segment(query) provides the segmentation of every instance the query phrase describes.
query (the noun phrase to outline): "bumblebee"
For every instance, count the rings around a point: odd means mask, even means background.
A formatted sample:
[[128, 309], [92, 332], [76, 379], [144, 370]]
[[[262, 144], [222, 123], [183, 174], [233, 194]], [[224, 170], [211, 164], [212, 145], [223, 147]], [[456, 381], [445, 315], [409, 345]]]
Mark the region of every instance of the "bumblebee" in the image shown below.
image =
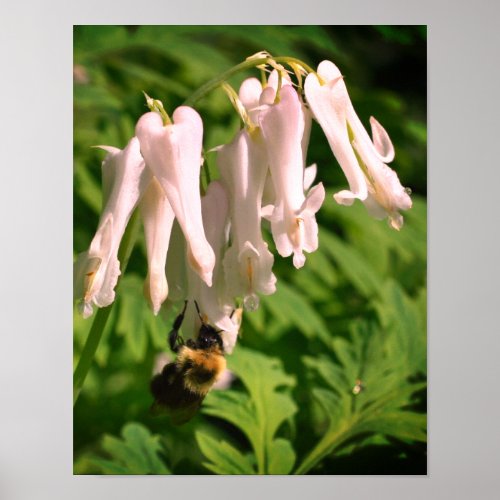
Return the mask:
[[151, 412], [156, 415], [163, 414], [169, 415], [173, 424], [179, 425], [188, 421], [195, 415], [208, 392], [226, 368], [222, 338], [214, 327], [205, 322], [195, 300], [195, 305], [201, 321], [201, 326], [196, 340], [188, 339], [185, 343], [179, 333], [184, 317], [187, 305], [186, 300], [182, 311], [175, 320], [173, 327], [168, 336], [170, 348], [177, 356], [175, 361], [166, 365], [161, 372], [152, 379], [150, 387], [155, 400], [151, 408]]

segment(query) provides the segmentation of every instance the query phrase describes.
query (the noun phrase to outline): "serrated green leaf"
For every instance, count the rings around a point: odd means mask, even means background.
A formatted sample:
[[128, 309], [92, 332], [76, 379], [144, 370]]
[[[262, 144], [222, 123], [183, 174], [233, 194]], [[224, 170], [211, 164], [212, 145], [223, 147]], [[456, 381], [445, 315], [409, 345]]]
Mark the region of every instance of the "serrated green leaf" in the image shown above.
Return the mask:
[[408, 381], [408, 376], [411, 372], [405, 358], [401, 359], [403, 353], [393, 347], [400, 333], [393, 329], [380, 330], [373, 325], [365, 322], [359, 322], [353, 325], [349, 339], [336, 338], [332, 343], [337, 363], [325, 356], [315, 358], [307, 356], [303, 358], [304, 363], [318, 374], [325, 384], [336, 392], [319, 388], [313, 388], [312, 394], [322, 407], [329, 422], [328, 428], [319, 441], [298, 467], [295, 473], [300, 474], [306, 473], [325, 457], [335, 451], [348, 440], [364, 435], [380, 433], [407, 440], [425, 441], [425, 415], [409, 411], [405, 409], [411, 402], [414, 393], [425, 387], [425, 383], [416, 383]]
[[98, 467], [103, 474], [116, 475], [129, 475], [129, 469], [125, 466], [116, 463], [112, 461], [94, 457], [90, 460], [93, 465]]
[[375, 306], [379, 316], [382, 327], [394, 333], [391, 338], [395, 340], [389, 347], [395, 350], [394, 356], [398, 355], [405, 360], [410, 373], [420, 371], [425, 373], [426, 369], [426, 338], [425, 331], [422, 331], [423, 326], [418, 306], [407, 296], [401, 287], [397, 282], [391, 280], [387, 282], [381, 290], [380, 297]]
[[256, 416], [254, 407], [248, 395], [234, 391], [213, 391], [208, 395], [203, 408], [203, 413], [226, 420], [242, 430], [249, 440], [254, 449], [261, 447], [262, 445], [260, 440], [259, 423]]
[[345, 275], [357, 290], [364, 296], [369, 298], [375, 295], [382, 286], [382, 278], [376, 272], [365, 258], [361, 255], [357, 249], [344, 243], [340, 238], [324, 229], [320, 231], [320, 238], [321, 244], [331, 257], [338, 265]]
[[426, 415], [412, 412], [399, 411], [389, 413], [387, 412], [371, 417], [357, 424], [357, 432], [375, 432], [403, 440], [418, 441], [426, 441], [427, 437], [426, 431], [427, 419]]
[[111, 456], [112, 460], [106, 460], [99, 457], [93, 457], [91, 461], [95, 465], [105, 474], [169, 474], [170, 472], [163, 461], [159, 458], [159, 453], [162, 449], [159, 443], [159, 437], [151, 435], [148, 429], [140, 424], [134, 423], [128, 423], [122, 430], [122, 438], [118, 438], [108, 435], [104, 436], [102, 444], [103, 449]]
[[266, 297], [264, 304], [272, 313], [281, 319], [286, 323], [292, 325], [304, 334], [307, 338], [318, 338], [328, 343], [330, 339], [330, 333], [322, 317], [318, 314], [305, 296], [299, 293], [293, 288], [283, 281], [278, 282], [278, 291], [274, 294]]
[[255, 472], [253, 468], [251, 459], [247, 456], [243, 455], [240, 451], [225, 441], [219, 441], [202, 432], [195, 432], [196, 440], [203, 454], [210, 462], [204, 463], [205, 467], [217, 474], [254, 474]]
[[[252, 350], [238, 346], [228, 361], [229, 367], [243, 383], [249, 394], [246, 394], [232, 390], [221, 392], [213, 392], [208, 395], [203, 409], [204, 413], [224, 419], [236, 426], [246, 435], [254, 451], [258, 467], [256, 471], [260, 474], [268, 473], [272, 448], [276, 433], [284, 422], [293, 417], [297, 410], [297, 406], [287, 390], [295, 385], [295, 380], [284, 372], [281, 363], [278, 359], [269, 357]], [[276, 453], [280, 453], [285, 445], [279, 444]], [[277, 467], [276, 462], [272, 467]]]

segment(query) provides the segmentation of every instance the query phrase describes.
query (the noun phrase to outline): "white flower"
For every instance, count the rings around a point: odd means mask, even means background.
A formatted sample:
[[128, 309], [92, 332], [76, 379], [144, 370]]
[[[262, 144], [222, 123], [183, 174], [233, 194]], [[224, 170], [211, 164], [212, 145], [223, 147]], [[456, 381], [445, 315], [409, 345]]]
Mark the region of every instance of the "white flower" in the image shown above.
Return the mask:
[[222, 264], [222, 256], [227, 243], [228, 209], [228, 200], [226, 192], [220, 182], [214, 181], [209, 184], [205, 195], [202, 199], [202, 209], [203, 221], [205, 225], [207, 238], [214, 251], [216, 258], [213, 274], [213, 284], [210, 288], [192, 269], [188, 268], [187, 273], [188, 290], [187, 295], [188, 305], [186, 310], [184, 324], [187, 332], [191, 332], [192, 336], [196, 336], [201, 326], [201, 322], [194, 304], [198, 304], [203, 320], [218, 329], [222, 338], [225, 352], [231, 353], [235, 345], [242, 315], [234, 312], [234, 305], [226, 300], [224, 281], [224, 272]]
[[270, 216], [273, 237], [279, 254], [285, 257], [294, 254], [293, 263], [296, 268], [302, 267], [305, 262], [304, 252], [314, 252], [318, 246], [318, 230], [315, 215], [324, 200], [325, 192], [321, 183], [312, 188], [305, 197], [304, 192], [304, 170], [305, 148], [308, 142], [308, 129], [303, 105], [293, 87], [285, 84], [280, 90], [279, 102], [274, 103], [275, 92], [273, 87], [267, 87], [262, 93], [261, 104], [268, 105], [259, 113], [259, 123], [266, 145], [276, 199], [274, 210]]
[[191, 107], [181, 106], [173, 114], [173, 124], [164, 125], [161, 116], [154, 112], [147, 113], [141, 117], [136, 126], [136, 134], [139, 139], [141, 150], [147, 165], [157, 178], [165, 193], [185, 236], [188, 246], [189, 264], [210, 287], [212, 280], [212, 274], [215, 263], [215, 256], [206, 238], [202, 222], [199, 186], [199, 176], [201, 164], [203, 125], [199, 114]]
[[217, 162], [223, 181], [229, 193], [230, 204], [232, 244], [226, 252], [224, 259], [227, 293], [232, 297], [243, 296], [245, 308], [252, 310], [258, 308], [258, 292], [268, 296], [276, 291], [276, 278], [272, 272], [274, 258], [263, 239], [261, 231], [261, 210], [263, 189], [267, 171], [267, 159], [265, 145], [258, 129], [253, 131], [241, 130], [230, 144], [218, 148]]
[[172, 227], [175, 215], [165, 194], [157, 179], [153, 178], [144, 194], [140, 204], [141, 213], [144, 226], [146, 246], [148, 261], [148, 271], [144, 287], [144, 293], [150, 304], [155, 315], [159, 312], [161, 305], [168, 296], [168, 286], [165, 272], [167, 255]]
[[389, 217], [390, 226], [399, 230], [403, 224], [403, 218], [399, 211], [411, 208], [412, 203], [407, 191], [401, 184], [396, 173], [383, 162], [391, 162], [394, 157], [394, 149], [387, 133], [373, 117], [369, 120], [372, 128], [373, 142], [370, 138], [354, 110], [341, 74], [337, 67], [330, 61], [323, 61], [318, 67], [317, 75], [312, 73], [307, 76], [304, 88], [307, 101], [315, 117], [323, 129], [335, 156], [347, 178], [350, 189], [342, 191], [334, 195], [336, 202], [350, 206], [356, 198], [362, 200], [370, 214], [377, 218]]
[[89, 250], [79, 255], [74, 267], [74, 295], [77, 300], [81, 300], [79, 306], [84, 318], [89, 317], [93, 311], [93, 305], [100, 307], [105, 307], [111, 304], [116, 296], [114, 291], [120, 272], [120, 264], [118, 260], [118, 249], [128, 221], [141, 196], [152, 177], [150, 172], [145, 168], [144, 160], [141, 155], [138, 138], [133, 137], [123, 151], [113, 147], [102, 146], [108, 153], [102, 164], [103, 190], [103, 202], [104, 208], [99, 223], [97, 231], [90, 245]]

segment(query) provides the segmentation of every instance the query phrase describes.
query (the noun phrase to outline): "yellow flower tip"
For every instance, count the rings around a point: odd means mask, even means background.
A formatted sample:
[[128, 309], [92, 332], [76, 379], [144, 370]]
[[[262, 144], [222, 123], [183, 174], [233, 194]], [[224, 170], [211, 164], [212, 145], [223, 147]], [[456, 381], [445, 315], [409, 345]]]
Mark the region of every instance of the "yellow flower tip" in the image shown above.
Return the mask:
[[254, 59], [272, 58], [272, 56], [268, 51], [262, 50], [246, 58], [247, 61], [256, 60]]
[[145, 97], [146, 101], [146, 103], [149, 109], [152, 109], [154, 101], [154, 99], [149, 96], [145, 91], [142, 91]]
[[163, 124], [164, 126], [173, 124], [168, 114], [165, 110], [162, 101], [157, 99], [154, 99], [148, 95], [145, 91], [143, 91], [146, 101], [146, 103], [150, 111], [159, 113], [163, 120]]
[[235, 90], [226, 82], [224, 82], [220, 85], [228, 97], [232, 105], [239, 115], [245, 127], [249, 130], [256, 128], [256, 126], [250, 118], [246, 109]]

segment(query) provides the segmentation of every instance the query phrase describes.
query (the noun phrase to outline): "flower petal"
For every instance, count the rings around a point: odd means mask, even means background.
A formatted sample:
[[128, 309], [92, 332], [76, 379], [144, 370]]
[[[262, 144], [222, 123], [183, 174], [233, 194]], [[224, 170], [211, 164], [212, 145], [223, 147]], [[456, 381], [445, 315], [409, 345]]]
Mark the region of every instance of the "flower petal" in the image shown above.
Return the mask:
[[391, 141], [389, 136], [386, 131], [382, 126], [374, 117], [370, 117], [370, 121], [372, 132], [373, 143], [376, 151], [379, 155], [381, 160], [385, 163], [389, 163], [393, 160], [395, 156], [395, 152], [394, 147]]
[[262, 85], [260, 81], [256, 78], [248, 78], [242, 82], [239, 91], [238, 95], [240, 100], [249, 114], [252, 121], [256, 122], [257, 117], [253, 110], [259, 106], [259, 102], [260, 96], [262, 92]]
[[92, 313], [92, 305], [103, 307], [110, 305], [116, 296], [114, 291], [120, 272], [120, 264], [118, 260], [118, 249], [128, 221], [142, 194], [151, 180], [151, 174], [145, 166], [141, 153], [138, 139], [134, 136], [123, 151], [109, 147], [102, 147], [109, 152], [102, 164], [103, 180], [103, 191], [104, 207], [98, 228], [87, 252], [80, 256], [75, 264], [75, 289], [79, 292], [78, 296], [83, 302], [81, 309], [86, 317]]
[[305, 168], [304, 173], [304, 184], [303, 182], [304, 190], [307, 191], [311, 187], [316, 177], [317, 173], [317, 166], [315, 163]]
[[144, 288], [145, 295], [149, 302], [155, 315], [159, 312], [161, 305], [168, 296], [168, 286], [165, 271], [167, 254], [173, 222], [175, 215], [161, 186], [157, 180], [153, 178], [141, 201], [140, 207], [144, 226], [146, 246], [148, 261], [148, 272]]
[[307, 195], [300, 210], [300, 214], [308, 214], [313, 215], [318, 212], [322, 205], [324, 201], [325, 195], [325, 190], [323, 184], [319, 183], [310, 190]]
[[327, 138], [331, 148], [348, 181], [351, 193], [357, 198], [364, 200], [368, 194], [368, 190], [366, 180], [352, 148], [347, 127], [347, 117], [346, 110], [349, 100], [346, 87], [339, 70], [330, 61], [323, 61], [318, 67], [318, 73], [328, 84], [321, 85], [316, 75], [311, 72], [306, 78], [304, 88], [307, 101], [314, 116], [321, 126]]
[[188, 243], [188, 259], [191, 266], [209, 286], [211, 285], [213, 268], [215, 264], [215, 255], [206, 238], [202, 222], [199, 183], [203, 127], [199, 114], [192, 108], [181, 106], [173, 114], [173, 124], [164, 126], [160, 115], [153, 112], [144, 114], [136, 125], [136, 132], [141, 144], [141, 150], [148, 166], [153, 172], [163, 188]]
[[224, 265], [227, 289], [230, 296], [246, 296], [258, 293], [268, 294], [274, 293], [276, 278], [272, 273], [273, 257], [262, 238], [261, 227], [261, 209], [262, 197], [267, 170], [267, 162], [265, 146], [258, 130], [251, 134], [244, 130], [238, 133], [233, 141], [219, 150], [217, 161], [223, 182], [229, 192], [232, 236], [232, 246], [225, 252]]
[[286, 86], [281, 89], [281, 101], [261, 113], [259, 120], [266, 146], [269, 159], [269, 164], [277, 198], [277, 200], [286, 199], [287, 209], [298, 210], [304, 199], [303, 188], [303, 155], [301, 146], [304, 130], [304, 116], [299, 98], [292, 86]]
[[[214, 269], [214, 284], [209, 288], [190, 268], [188, 272], [188, 281], [189, 285], [188, 300], [192, 305], [196, 300], [202, 316], [206, 322], [221, 330], [220, 334], [223, 341], [225, 351], [230, 352], [234, 346], [239, 328], [239, 323], [235, 323], [231, 317], [232, 305], [224, 302], [223, 290], [224, 286], [224, 275], [222, 263], [222, 255], [226, 242], [226, 228], [228, 220], [228, 202], [227, 195], [221, 183], [213, 180], [208, 187], [206, 194], [202, 200], [202, 206], [203, 220], [207, 228], [207, 238], [214, 250], [216, 257], [216, 263]], [[188, 306], [187, 315], [187, 320], [194, 324], [196, 334], [201, 325], [197, 312]]]

